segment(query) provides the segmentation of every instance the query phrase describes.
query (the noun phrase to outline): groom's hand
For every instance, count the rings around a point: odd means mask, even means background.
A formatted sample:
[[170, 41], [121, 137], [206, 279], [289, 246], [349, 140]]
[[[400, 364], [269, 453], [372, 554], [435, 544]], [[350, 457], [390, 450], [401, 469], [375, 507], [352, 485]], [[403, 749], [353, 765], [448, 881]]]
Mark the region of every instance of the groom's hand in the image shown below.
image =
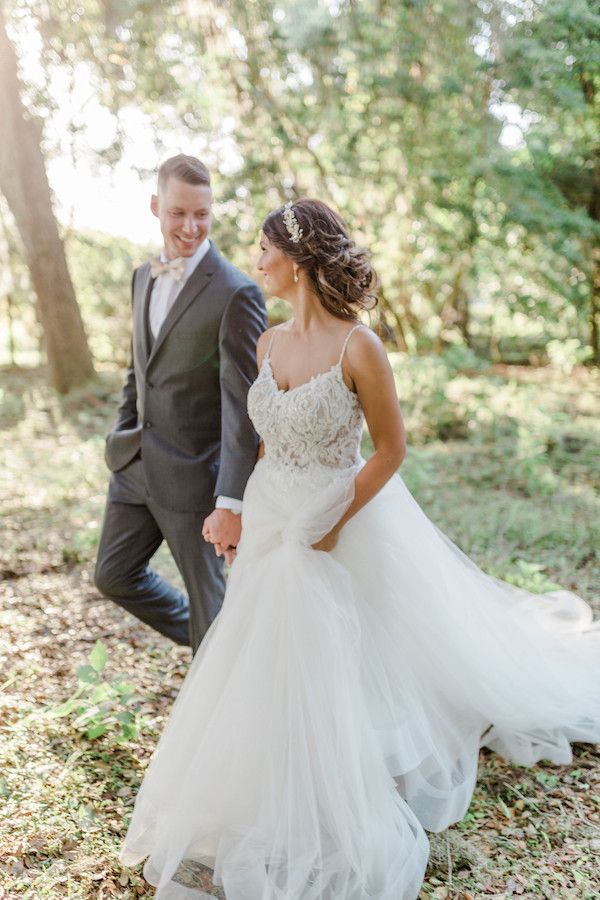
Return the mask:
[[217, 508], [205, 519], [202, 530], [202, 534], [205, 540], [219, 546], [216, 550], [218, 556], [226, 549], [237, 547], [241, 534], [241, 515], [224, 508]]

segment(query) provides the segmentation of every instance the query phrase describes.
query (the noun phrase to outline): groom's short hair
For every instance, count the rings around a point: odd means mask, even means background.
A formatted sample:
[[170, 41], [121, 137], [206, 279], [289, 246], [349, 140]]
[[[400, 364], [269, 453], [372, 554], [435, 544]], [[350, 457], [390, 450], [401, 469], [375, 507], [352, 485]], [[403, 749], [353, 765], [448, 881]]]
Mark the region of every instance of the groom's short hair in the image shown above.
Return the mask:
[[170, 177], [174, 177], [186, 183], [194, 185], [205, 185], [210, 186], [210, 174], [207, 167], [198, 159], [192, 156], [183, 154], [179, 154], [164, 161], [159, 168], [158, 173], [158, 189], [164, 187]]

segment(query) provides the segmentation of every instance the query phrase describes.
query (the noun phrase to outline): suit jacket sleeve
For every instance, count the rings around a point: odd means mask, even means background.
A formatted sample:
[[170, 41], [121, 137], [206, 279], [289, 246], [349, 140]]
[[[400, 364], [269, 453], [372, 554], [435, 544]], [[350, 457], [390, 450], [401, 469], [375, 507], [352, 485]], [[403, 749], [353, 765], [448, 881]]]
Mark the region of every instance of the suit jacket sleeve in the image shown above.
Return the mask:
[[[137, 392], [133, 356], [133, 337], [130, 346], [130, 358], [124, 386], [122, 391], [121, 402], [118, 409], [117, 420], [114, 431], [119, 431], [136, 427], [137, 423]], [[136, 272], [134, 271], [132, 279], [132, 309], [133, 303], [135, 276]]]
[[248, 479], [256, 462], [258, 437], [247, 414], [247, 392], [257, 375], [256, 360], [256, 343], [267, 324], [264, 300], [259, 287], [251, 282], [234, 292], [227, 305], [222, 318], [219, 333], [219, 367], [221, 406], [221, 449], [219, 470], [214, 495], [241, 499]]

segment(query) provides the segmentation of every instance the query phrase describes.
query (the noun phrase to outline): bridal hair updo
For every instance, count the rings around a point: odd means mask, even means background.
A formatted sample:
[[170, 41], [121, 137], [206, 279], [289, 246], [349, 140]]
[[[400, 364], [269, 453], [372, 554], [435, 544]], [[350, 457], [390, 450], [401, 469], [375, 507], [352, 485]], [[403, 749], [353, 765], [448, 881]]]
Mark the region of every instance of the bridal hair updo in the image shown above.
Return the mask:
[[358, 246], [349, 236], [347, 228], [341, 217], [322, 201], [309, 199], [301, 199], [276, 210], [268, 215], [261, 228], [269, 241], [282, 251], [306, 273], [314, 290], [325, 309], [337, 317], [345, 319], [355, 319], [360, 310], [373, 308], [377, 303], [378, 276], [371, 265], [369, 251]]

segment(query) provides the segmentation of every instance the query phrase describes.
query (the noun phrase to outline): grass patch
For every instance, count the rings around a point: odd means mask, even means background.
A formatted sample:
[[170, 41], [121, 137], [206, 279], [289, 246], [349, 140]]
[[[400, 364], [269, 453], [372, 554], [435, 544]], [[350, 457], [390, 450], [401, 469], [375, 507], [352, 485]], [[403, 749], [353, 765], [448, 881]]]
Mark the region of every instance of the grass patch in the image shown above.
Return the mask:
[[[90, 580], [108, 480], [102, 457], [103, 437], [113, 423], [121, 381], [119, 374], [107, 370], [96, 384], [62, 401], [45, 388], [43, 371], [0, 370], [0, 500], [2, 507], [0, 638], [1, 671], [0, 702], [0, 898], [151, 898], [140, 869], [124, 871], [116, 859], [143, 772], [188, 667], [191, 652], [172, 645], [96, 594]], [[548, 369], [482, 368], [473, 360], [454, 360], [396, 357], [394, 363], [411, 446], [401, 473], [429, 517], [488, 572], [538, 592], [557, 584], [575, 590], [591, 602], [600, 597], [598, 550], [600, 543], [600, 377], [582, 368], [565, 377]], [[576, 746], [571, 766], [510, 767], [493, 753], [481, 752], [478, 786], [466, 818], [444, 835], [432, 837], [432, 856], [421, 898], [597, 898], [600, 894], [596, 867], [600, 842], [600, 757], [590, 747]], [[119, 730], [110, 728], [92, 740], [67, 717], [55, 718], [46, 713], [72, 696], [98, 639], [108, 650], [101, 678], [117, 685], [122, 672], [134, 686], [144, 727], [119, 742]], [[172, 558], [161, 548], [155, 565], [177, 580]]]

